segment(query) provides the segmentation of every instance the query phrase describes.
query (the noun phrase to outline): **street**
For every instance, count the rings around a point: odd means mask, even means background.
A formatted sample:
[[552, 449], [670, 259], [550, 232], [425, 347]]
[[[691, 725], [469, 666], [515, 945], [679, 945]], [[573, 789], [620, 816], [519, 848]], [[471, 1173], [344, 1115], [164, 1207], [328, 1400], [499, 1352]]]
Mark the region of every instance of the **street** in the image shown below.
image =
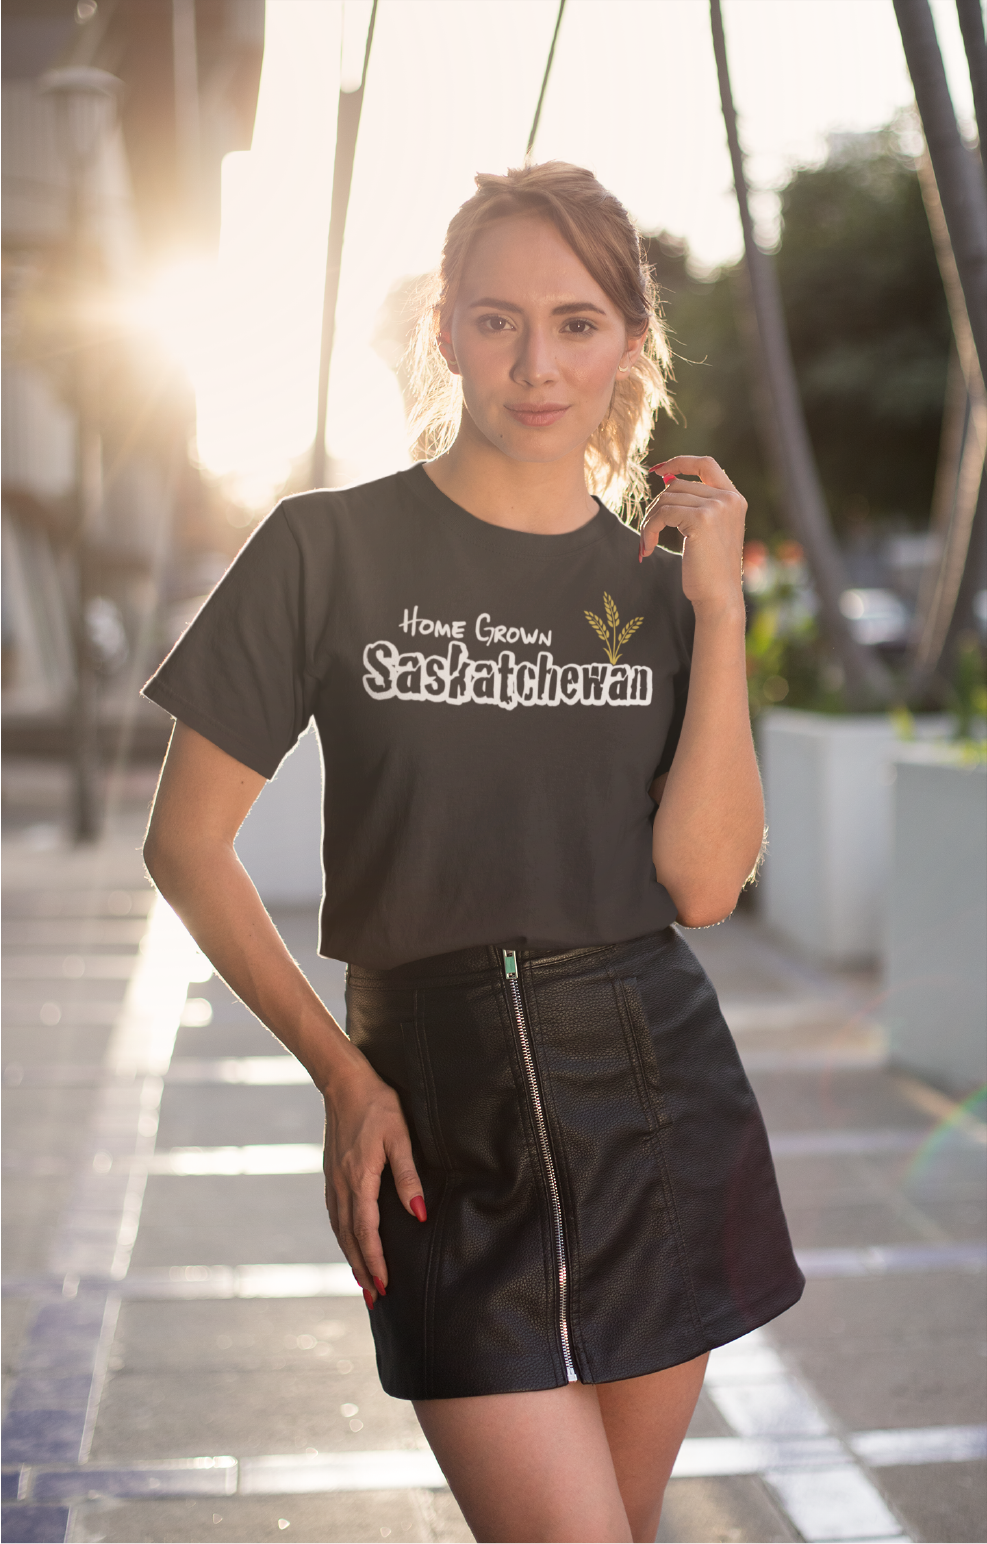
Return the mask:
[[[145, 880], [138, 846], [153, 779], [137, 772], [120, 781], [102, 842], [73, 850], [61, 834], [59, 769], [25, 761], [5, 773], [4, 1006], [5, 1315], [4, 1536], [6, 1540], [467, 1540], [471, 1537], [407, 1404], [384, 1396], [377, 1382], [366, 1310], [327, 1225], [320, 1172], [322, 1102], [298, 1066], [217, 979]], [[668, 1490], [660, 1541], [981, 1540], [985, 1535], [985, 1135], [981, 1108], [967, 1107], [885, 1064], [879, 981], [867, 975], [824, 975], [781, 951], [743, 910], [721, 928], [687, 936], [714, 981], [766, 1117], [794, 1242], [809, 1284], [802, 1302], [778, 1321], [712, 1356], [706, 1386]], [[276, 912], [286, 942], [334, 1013], [342, 1017], [343, 966], [316, 957], [314, 912]]]

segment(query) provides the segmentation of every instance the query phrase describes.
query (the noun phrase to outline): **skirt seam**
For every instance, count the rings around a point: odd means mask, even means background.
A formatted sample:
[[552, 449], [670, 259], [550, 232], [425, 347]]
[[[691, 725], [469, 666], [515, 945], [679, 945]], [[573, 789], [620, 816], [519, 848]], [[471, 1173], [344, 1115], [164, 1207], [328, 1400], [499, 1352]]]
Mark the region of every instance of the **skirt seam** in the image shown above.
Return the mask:
[[701, 1334], [705, 1332], [705, 1324], [700, 1310], [668, 1164], [660, 1132], [661, 1120], [648, 1087], [646, 1071], [641, 1062], [641, 1054], [634, 1031], [632, 1008], [627, 999], [627, 979], [609, 971], [613, 987], [623, 1034], [634, 1077], [648, 1122], [650, 1143], [660, 1175], [683, 1281], [687, 1291], [694, 1327]]

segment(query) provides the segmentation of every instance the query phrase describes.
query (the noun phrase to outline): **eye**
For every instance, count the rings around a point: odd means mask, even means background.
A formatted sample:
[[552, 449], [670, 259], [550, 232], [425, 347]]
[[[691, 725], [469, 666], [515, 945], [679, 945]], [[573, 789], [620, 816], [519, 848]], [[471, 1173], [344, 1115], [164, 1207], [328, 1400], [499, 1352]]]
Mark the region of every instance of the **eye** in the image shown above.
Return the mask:
[[503, 333], [512, 329], [513, 325], [507, 317], [496, 315], [490, 315], [479, 318], [479, 327], [492, 333]]
[[596, 330], [595, 325], [586, 318], [569, 318], [564, 325], [562, 330], [571, 332], [574, 336], [587, 336]]

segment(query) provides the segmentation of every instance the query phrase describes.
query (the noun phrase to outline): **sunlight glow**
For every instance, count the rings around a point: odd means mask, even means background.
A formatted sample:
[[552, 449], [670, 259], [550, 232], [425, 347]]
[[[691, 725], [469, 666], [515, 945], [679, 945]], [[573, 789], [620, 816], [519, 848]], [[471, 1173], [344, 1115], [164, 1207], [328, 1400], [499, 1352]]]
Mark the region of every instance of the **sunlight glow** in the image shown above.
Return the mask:
[[[362, 0], [267, 0], [265, 53], [252, 149], [227, 156], [223, 166], [221, 242], [214, 264], [183, 264], [161, 276], [137, 308], [188, 368], [198, 398], [198, 456], [209, 473], [235, 481], [234, 494], [258, 511], [277, 495], [290, 469], [308, 451], [314, 429], [322, 301], [340, 69], [347, 87], [358, 84], [371, 3]], [[447, 218], [472, 191], [472, 173], [520, 164], [557, 8], [544, 0], [381, 0], [364, 102], [341, 277], [327, 429], [334, 484], [376, 476], [407, 464], [403, 407], [395, 376], [373, 345], [381, 308], [394, 284], [436, 265]], [[644, 228], [686, 237], [700, 272], [737, 257], [740, 236], [716, 85], [705, 0], [569, 0], [535, 154], [586, 163], [623, 199]], [[793, 166], [823, 159], [828, 131], [879, 128], [912, 99], [890, 0], [724, 0], [733, 79], [761, 229], [769, 239], [777, 227], [777, 188]], [[971, 121], [970, 89], [952, 0], [932, 0], [957, 112]]]

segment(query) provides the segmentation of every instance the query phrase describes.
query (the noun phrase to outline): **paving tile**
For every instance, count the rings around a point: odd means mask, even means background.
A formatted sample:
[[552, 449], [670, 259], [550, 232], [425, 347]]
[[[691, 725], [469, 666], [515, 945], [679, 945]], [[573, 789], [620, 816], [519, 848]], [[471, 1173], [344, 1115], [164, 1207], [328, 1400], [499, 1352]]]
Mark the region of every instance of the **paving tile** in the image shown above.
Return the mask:
[[906, 1523], [914, 1540], [947, 1541], [951, 1544], [982, 1544], [987, 1520], [987, 1464], [977, 1462], [914, 1466], [880, 1470], [874, 1477], [891, 1504]]
[[64, 1540], [69, 1515], [68, 1508], [58, 1506], [9, 1504], [2, 1507], [2, 1533], [6, 1544], [44, 1544], [60, 1544]]
[[818, 1344], [795, 1349], [792, 1354], [798, 1368], [846, 1429], [858, 1430], [977, 1424], [987, 1421], [987, 1393], [985, 1389], [985, 1361], [967, 1335], [941, 1336], [932, 1341], [874, 1347], [869, 1341], [857, 1338], [852, 1325], [847, 1335], [824, 1346]]
[[276, 1095], [270, 1088], [235, 1085], [166, 1085], [162, 1100], [157, 1140], [158, 1151], [179, 1146], [209, 1146], [275, 1143], [322, 1142], [325, 1118], [323, 1098], [312, 1084], [278, 1088]]
[[325, 1209], [323, 1183], [320, 1174], [280, 1176], [185, 1177], [153, 1176], [148, 1179], [138, 1236], [132, 1258], [133, 1269], [156, 1266], [342, 1261], [343, 1257], [334, 1239]]
[[111, 1356], [114, 1370], [126, 1369], [130, 1373], [192, 1369], [203, 1371], [255, 1370], [276, 1367], [322, 1368], [346, 1359], [361, 1366], [376, 1379], [373, 1341], [362, 1297], [333, 1299], [245, 1300], [173, 1302], [123, 1301]]
[[[92, 1463], [185, 1456], [231, 1454], [237, 1457], [273, 1453], [303, 1453], [308, 1448], [326, 1452], [421, 1447], [423, 1440], [410, 1403], [395, 1400], [384, 1394], [371, 1367], [354, 1360], [351, 1372], [341, 1373], [334, 1362], [304, 1367], [287, 1363], [282, 1367], [195, 1373], [188, 1370], [133, 1374], [123, 1371], [111, 1374], [104, 1389], [92, 1452]], [[360, 1430], [351, 1431], [351, 1420], [361, 1422]], [[343, 1415], [342, 1406], [357, 1406]]]
[[42, 1409], [8, 1411], [3, 1421], [2, 1439], [3, 1455], [6, 1462], [30, 1462], [34, 1463], [61, 1462], [71, 1463], [77, 1461], [85, 1422], [85, 1407], [80, 1410]]
[[661, 1522], [657, 1535], [658, 1544], [749, 1544], [787, 1544], [800, 1538], [759, 1479], [755, 1477], [732, 1477], [721, 1479], [690, 1479], [672, 1480], [667, 1488]]
[[92, 1088], [64, 1087], [21, 1087], [5, 1089], [2, 1096], [4, 1153], [28, 1157], [76, 1158], [87, 1142], [89, 1121], [94, 1101]]
[[36, 1177], [10, 1175], [5, 1178], [2, 1236], [3, 1242], [3, 1267], [5, 1276], [41, 1272], [46, 1270], [57, 1227], [73, 1189], [73, 1174]]
[[3, 1036], [3, 1065], [18, 1063], [22, 1066], [55, 1065], [62, 1063], [100, 1063], [111, 1032], [111, 1025], [76, 1026], [62, 1025], [48, 1026], [41, 1021], [39, 1004], [30, 1024], [12, 1025], [6, 1012]]
[[897, 1355], [906, 1344], [929, 1344], [940, 1337], [953, 1338], [962, 1328], [971, 1334], [971, 1351], [977, 1355], [984, 1342], [984, 1325], [987, 1320], [987, 1278], [981, 1273], [951, 1273], [810, 1280], [799, 1303], [772, 1323], [771, 1334], [783, 1347], [794, 1349], [807, 1342], [845, 1341], [849, 1334], [870, 1344], [886, 1342]]
[[[19, 1298], [10, 1296], [3, 1299], [3, 1307], [0, 1319], [2, 1326], [2, 1364], [5, 1373], [16, 1369], [27, 1332], [36, 1307], [28, 1298]], [[8, 1263], [5, 1267], [13, 1273], [14, 1266]]]
[[176, 1058], [188, 1057], [192, 1058], [231, 1057], [284, 1054], [284, 1047], [266, 1028], [240, 1007], [236, 1015], [231, 1014], [228, 1022], [216, 1021], [202, 1027], [181, 1027], [176, 1037], [174, 1054]]
[[795, 1248], [865, 1247], [869, 1246], [929, 1242], [929, 1235], [920, 1224], [888, 1202], [877, 1201], [865, 1196], [838, 1204], [803, 1204], [798, 1190], [781, 1195]]
[[[180, 1544], [250, 1540], [252, 1544], [297, 1540], [315, 1544], [343, 1541], [347, 1544], [382, 1544], [383, 1539], [398, 1544], [437, 1539], [453, 1544], [468, 1544], [472, 1537], [460, 1515], [458, 1528], [451, 1498], [433, 1499], [431, 1492], [389, 1492], [253, 1498], [224, 1498], [219, 1504], [204, 1500], [121, 1503], [105, 1502], [84, 1504], [77, 1509], [72, 1538], [77, 1541], [116, 1541], [120, 1544], [158, 1544], [162, 1539]], [[289, 1524], [279, 1528], [279, 1519]]]
[[916, 1109], [904, 1096], [890, 1074], [882, 1070], [826, 1070], [810, 1072], [753, 1072], [750, 1079], [756, 1094], [769, 1131], [783, 1131], [837, 1129], [914, 1128], [920, 1132], [930, 1127], [929, 1117]]
[[981, 1195], [938, 1200], [922, 1199], [913, 1202], [933, 1223], [951, 1238], [960, 1241], [973, 1241], [983, 1239], [987, 1230], [987, 1204]]

